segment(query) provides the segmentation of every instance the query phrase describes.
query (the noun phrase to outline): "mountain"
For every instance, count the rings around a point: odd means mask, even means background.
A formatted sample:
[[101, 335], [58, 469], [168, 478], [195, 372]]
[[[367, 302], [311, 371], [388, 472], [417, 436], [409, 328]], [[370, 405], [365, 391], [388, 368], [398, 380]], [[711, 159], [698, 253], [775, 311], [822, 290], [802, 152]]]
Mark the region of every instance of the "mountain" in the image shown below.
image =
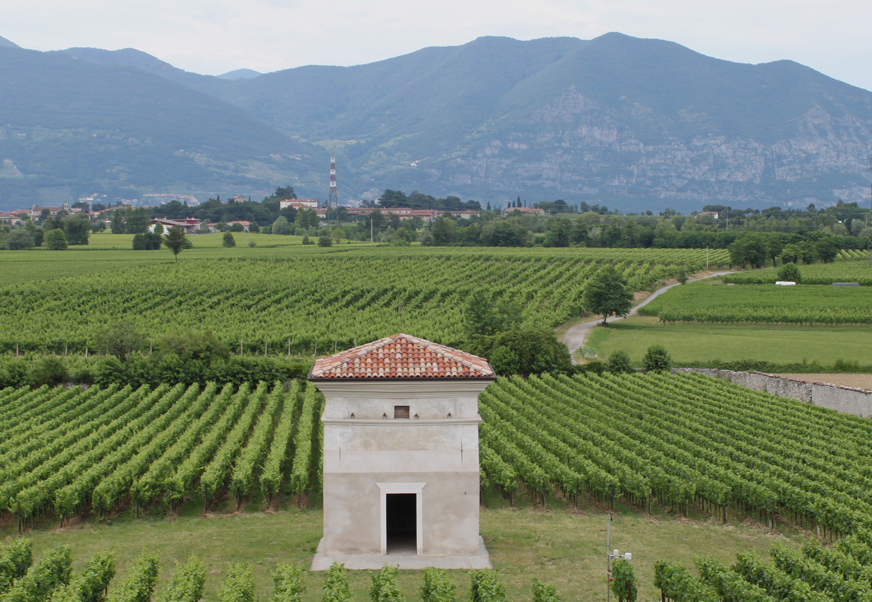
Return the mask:
[[46, 53], [0, 47], [0, 195], [0, 208], [20, 207], [32, 202], [69, 200], [93, 192], [105, 192], [116, 198], [138, 198], [142, 192], [270, 192], [278, 181], [293, 185], [317, 178], [327, 152], [293, 140], [239, 108], [175, 82], [130, 66], [99, 64], [60, 53]]
[[54, 191], [128, 187], [159, 192], [199, 188], [256, 194], [289, 183], [304, 194], [324, 198], [326, 151], [336, 148], [340, 198], [374, 198], [386, 188], [472, 198], [500, 206], [508, 199], [586, 201], [634, 211], [669, 207], [683, 211], [721, 202], [736, 207], [797, 206], [868, 200], [872, 143], [872, 92], [852, 87], [789, 60], [751, 66], [711, 58], [674, 43], [612, 33], [590, 40], [555, 38], [525, 41], [489, 36], [457, 47], [433, 47], [375, 63], [350, 67], [307, 66], [245, 78], [235, 71], [218, 78], [186, 72], [135, 49], [111, 51], [81, 47], [47, 54], [6, 47], [0, 57], [0, 179], [0, 201], [13, 186], [46, 196]]
[[233, 71], [222, 74], [216, 77], [222, 79], [231, 80], [244, 79], [248, 79], [256, 77], [262, 74], [258, 72], [250, 69], [238, 69]]
[[353, 193], [376, 193], [386, 187], [470, 196], [496, 203], [519, 194], [530, 200], [597, 200], [629, 210], [653, 207], [694, 208], [716, 201], [742, 206], [868, 200], [868, 158], [872, 148], [872, 93], [844, 84], [789, 60], [751, 66], [711, 58], [670, 42], [634, 38], [614, 33], [588, 41], [562, 37], [523, 42], [507, 38], [481, 38], [460, 47], [430, 48], [381, 62], [352, 67], [304, 67], [272, 73], [214, 90], [215, 95], [251, 112], [293, 137], [336, 146], [341, 181], [354, 181]]
[[19, 48], [19, 46], [15, 44], [6, 38], [0, 37], [0, 48]]

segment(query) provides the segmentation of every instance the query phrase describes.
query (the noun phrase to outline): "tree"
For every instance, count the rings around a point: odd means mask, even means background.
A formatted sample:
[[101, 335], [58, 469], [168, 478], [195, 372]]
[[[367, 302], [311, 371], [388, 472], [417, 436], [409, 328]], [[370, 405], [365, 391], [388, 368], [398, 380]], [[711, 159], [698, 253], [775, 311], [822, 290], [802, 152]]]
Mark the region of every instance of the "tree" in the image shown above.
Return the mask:
[[610, 355], [608, 359], [608, 371], [614, 374], [633, 373], [635, 372], [632, 366], [631, 359], [628, 353], [621, 350], [617, 350]]
[[658, 344], [649, 347], [643, 359], [643, 367], [646, 372], [668, 372], [671, 370], [672, 362], [671, 358], [664, 346]]
[[232, 233], [228, 231], [224, 233], [222, 242], [222, 246], [226, 248], [235, 247], [236, 243]]
[[21, 250], [30, 248], [34, 246], [34, 238], [32, 234], [26, 230], [18, 229], [9, 233], [6, 243], [7, 248], [10, 250]]
[[611, 315], [619, 316], [628, 314], [632, 307], [633, 293], [629, 289], [627, 283], [622, 274], [617, 271], [613, 265], [608, 265], [600, 270], [586, 285], [583, 295], [583, 303], [586, 308], [594, 313], [604, 315], [603, 325], [607, 323], [607, 318]]
[[45, 241], [46, 245], [49, 250], [64, 250], [68, 248], [68, 243], [63, 231], [60, 228], [52, 230], [46, 234]]
[[161, 235], [164, 234], [164, 225], [159, 222], [155, 222], [154, 227], [152, 231], [155, 234]]
[[70, 245], [87, 245], [90, 233], [90, 223], [85, 214], [72, 215], [62, 219], [62, 227], [67, 240]]
[[97, 334], [97, 339], [102, 348], [101, 350], [105, 349], [107, 353], [113, 355], [123, 362], [126, 362], [129, 354], [140, 349], [143, 344], [143, 338], [131, 322], [123, 320], [105, 327]]
[[110, 226], [112, 234], [125, 234], [125, 227], [123, 215], [123, 211], [119, 209], [112, 212], [111, 226]]
[[768, 242], [765, 234], [757, 232], [753, 232], [745, 235], [731, 243], [728, 247], [730, 254], [732, 265], [740, 265], [744, 267], [748, 264], [755, 268], [759, 268], [764, 265], [769, 254]]
[[290, 228], [288, 220], [283, 216], [279, 216], [273, 223], [271, 227], [271, 233], [277, 235], [286, 235], [290, 234]]
[[471, 352], [488, 358], [498, 374], [519, 374], [527, 376], [531, 374], [539, 374], [547, 372], [567, 372], [571, 370], [572, 364], [568, 348], [558, 340], [554, 331], [532, 327], [522, 327], [502, 332], [496, 335], [487, 337], [479, 337], [469, 345]]
[[457, 237], [457, 229], [456, 222], [450, 218], [439, 216], [434, 221], [431, 228], [431, 233], [433, 237], [433, 244], [441, 246], [448, 245], [456, 241]]
[[320, 219], [314, 209], [301, 209], [297, 214], [295, 223], [300, 227], [304, 228], [317, 227], [320, 223]]
[[321, 234], [318, 239], [318, 246], [323, 247], [328, 247], [332, 246], [332, 239], [329, 234]]
[[163, 237], [163, 244], [169, 248], [173, 252], [175, 260], [177, 261], [178, 255], [188, 242], [185, 232], [180, 226], [172, 226], [169, 230], [168, 234]]
[[786, 263], [780, 267], [777, 274], [780, 281], [792, 281], [798, 284], [801, 283], [801, 269], [794, 263]]
[[830, 236], [827, 236], [817, 241], [814, 245], [815, 250], [818, 257], [822, 262], [827, 263], [834, 261], [839, 252], [839, 247], [834, 238]]
[[471, 338], [477, 336], [491, 336], [518, 326], [522, 319], [522, 305], [513, 299], [504, 297], [494, 302], [490, 295], [480, 290], [476, 290], [467, 300], [463, 312], [467, 335]]

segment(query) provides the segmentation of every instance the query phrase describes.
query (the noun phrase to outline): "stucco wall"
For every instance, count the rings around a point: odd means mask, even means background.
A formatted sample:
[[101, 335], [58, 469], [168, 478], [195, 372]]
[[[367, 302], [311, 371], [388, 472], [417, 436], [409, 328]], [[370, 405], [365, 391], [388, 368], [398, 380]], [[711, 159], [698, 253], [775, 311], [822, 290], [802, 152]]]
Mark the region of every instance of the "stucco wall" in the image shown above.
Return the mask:
[[405, 473], [399, 472], [377, 473], [324, 473], [324, 554], [329, 555], [343, 555], [354, 554], [377, 555], [381, 553], [381, 533], [383, 526], [380, 483], [425, 483], [422, 492], [422, 556], [477, 555], [479, 551], [479, 474], [475, 473]]
[[822, 383], [814, 383], [793, 379], [784, 378], [776, 375], [758, 372], [738, 372], [727, 370], [682, 368], [676, 371], [695, 372], [723, 379], [756, 391], [763, 391], [777, 396], [790, 398], [845, 413], [867, 418], [872, 417], [872, 393], [858, 389]]

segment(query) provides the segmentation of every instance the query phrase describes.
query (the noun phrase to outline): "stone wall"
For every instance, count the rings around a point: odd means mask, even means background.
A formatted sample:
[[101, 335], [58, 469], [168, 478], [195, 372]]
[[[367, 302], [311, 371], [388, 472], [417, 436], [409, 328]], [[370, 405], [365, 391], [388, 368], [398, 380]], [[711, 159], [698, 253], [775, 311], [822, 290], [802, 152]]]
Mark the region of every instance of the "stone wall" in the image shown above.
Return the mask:
[[776, 375], [759, 372], [739, 372], [728, 370], [682, 368], [675, 371], [684, 372], [695, 372], [709, 376], [720, 378], [756, 391], [763, 391], [777, 396], [790, 398], [845, 413], [852, 414], [865, 418], [872, 418], [872, 391], [828, 384], [821, 382], [810, 383], [805, 381], [781, 377]]

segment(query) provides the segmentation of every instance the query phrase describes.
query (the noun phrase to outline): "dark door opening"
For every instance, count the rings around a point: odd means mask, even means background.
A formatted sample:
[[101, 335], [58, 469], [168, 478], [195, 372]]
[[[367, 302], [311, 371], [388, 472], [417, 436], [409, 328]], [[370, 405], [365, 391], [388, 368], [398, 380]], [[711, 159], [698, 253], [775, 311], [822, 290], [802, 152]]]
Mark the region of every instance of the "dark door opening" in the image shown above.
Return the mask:
[[386, 494], [386, 520], [387, 554], [417, 554], [417, 505], [416, 494]]

